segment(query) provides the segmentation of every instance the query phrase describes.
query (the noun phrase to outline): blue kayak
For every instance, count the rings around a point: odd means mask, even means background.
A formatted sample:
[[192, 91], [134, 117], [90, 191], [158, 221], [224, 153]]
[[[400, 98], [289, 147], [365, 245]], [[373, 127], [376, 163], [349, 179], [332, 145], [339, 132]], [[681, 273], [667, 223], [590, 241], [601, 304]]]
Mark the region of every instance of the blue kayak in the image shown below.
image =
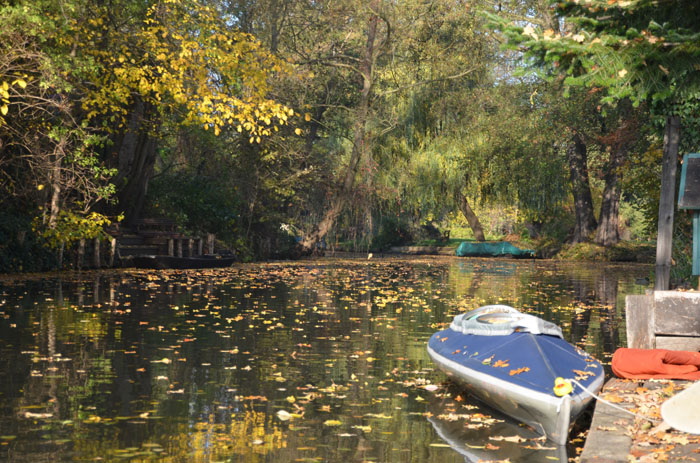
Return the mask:
[[597, 393], [603, 385], [604, 373], [602, 366], [587, 353], [565, 341], [559, 327], [538, 317], [522, 313], [511, 307], [503, 305], [491, 305], [456, 316], [450, 327], [434, 334], [428, 342], [428, 353], [437, 366], [458, 382], [464, 385], [470, 393], [488, 405], [532, 427], [555, 443], [562, 445], [566, 443], [571, 425], [592, 399], [591, 393]]

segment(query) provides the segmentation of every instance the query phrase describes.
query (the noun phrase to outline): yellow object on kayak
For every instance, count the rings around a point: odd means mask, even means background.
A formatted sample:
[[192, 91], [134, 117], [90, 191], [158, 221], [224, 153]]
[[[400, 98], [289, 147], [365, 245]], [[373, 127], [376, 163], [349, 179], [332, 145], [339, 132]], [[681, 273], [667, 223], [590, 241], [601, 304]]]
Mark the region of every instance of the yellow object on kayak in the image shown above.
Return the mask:
[[571, 393], [573, 389], [571, 382], [564, 379], [558, 376], [555, 380], [555, 384], [553, 389], [556, 396], [562, 397]]

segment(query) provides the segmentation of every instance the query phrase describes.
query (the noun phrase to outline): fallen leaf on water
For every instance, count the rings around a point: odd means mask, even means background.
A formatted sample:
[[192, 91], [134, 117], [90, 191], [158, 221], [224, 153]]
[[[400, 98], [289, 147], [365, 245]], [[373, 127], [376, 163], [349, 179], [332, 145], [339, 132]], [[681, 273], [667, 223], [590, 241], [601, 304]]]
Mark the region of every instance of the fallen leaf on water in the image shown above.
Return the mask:
[[527, 441], [528, 440], [519, 436], [491, 436], [490, 435], [489, 440], [498, 441], [503, 441], [510, 442], [519, 443]]
[[530, 368], [528, 367], [523, 367], [521, 368], [510, 370], [509, 374], [512, 376], [515, 375], [521, 374], [521, 373], [530, 371]]
[[37, 419], [49, 418], [53, 416], [53, 414], [51, 413], [41, 413], [25, 412], [24, 414], [25, 418], [39, 418]]
[[338, 426], [342, 425], [342, 422], [338, 420], [327, 420], [322, 423], [326, 426]]
[[278, 416], [276, 417], [282, 421], [288, 421], [290, 418], [291, 420], [291, 414], [288, 412], [284, 410], [279, 410], [276, 415]]

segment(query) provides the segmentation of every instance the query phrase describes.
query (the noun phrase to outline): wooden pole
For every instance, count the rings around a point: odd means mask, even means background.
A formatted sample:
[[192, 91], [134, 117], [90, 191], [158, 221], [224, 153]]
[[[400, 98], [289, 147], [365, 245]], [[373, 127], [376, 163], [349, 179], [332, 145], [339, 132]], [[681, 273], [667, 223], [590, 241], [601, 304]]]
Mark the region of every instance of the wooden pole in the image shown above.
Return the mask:
[[58, 256], [58, 269], [62, 271], [63, 265], [63, 261], [65, 245], [65, 242], [62, 241], [60, 244]]
[[672, 253], [672, 242], [675, 201], [676, 173], [678, 161], [678, 149], [680, 134], [680, 116], [668, 116], [666, 122], [663, 149], [661, 192], [660, 196], [655, 275], [655, 290], [668, 290], [670, 282], [670, 273]]
[[215, 248], [215, 235], [211, 233], [207, 233], [208, 254], [210, 254], [210, 255], [214, 254]]
[[101, 264], [100, 252], [101, 242], [99, 238], [95, 237], [93, 241], [93, 246], [94, 250], [93, 255], [93, 264], [94, 268], [100, 268]]
[[115, 260], [117, 249], [117, 239], [113, 237], [110, 241], [110, 247], [109, 266], [110, 268], [114, 267]]
[[78, 270], [81, 270], [84, 262], [85, 243], [85, 239], [80, 239], [79, 242], [78, 253], [77, 262], [77, 266]]

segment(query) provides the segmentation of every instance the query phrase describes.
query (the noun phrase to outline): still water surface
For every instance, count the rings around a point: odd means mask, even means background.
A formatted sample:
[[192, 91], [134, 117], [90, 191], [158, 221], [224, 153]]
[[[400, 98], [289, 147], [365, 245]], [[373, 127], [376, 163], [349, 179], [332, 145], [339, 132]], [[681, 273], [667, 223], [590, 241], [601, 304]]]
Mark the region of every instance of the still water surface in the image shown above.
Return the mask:
[[[358, 260], [323, 259], [289, 263], [249, 264], [223, 270], [94, 272], [55, 277], [0, 280], [0, 461], [32, 461], [292, 462], [301, 461], [457, 462], [468, 461], [566, 461], [566, 449], [557, 448], [464, 397], [432, 365], [424, 348], [430, 335], [447, 324], [456, 313], [490, 303], [508, 303], [561, 325], [568, 340], [608, 363], [615, 348], [624, 343], [624, 296], [645, 292], [649, 266], [448, 258]], [[581, 444], [573, 433], [568, 457], [572, 457]]]

